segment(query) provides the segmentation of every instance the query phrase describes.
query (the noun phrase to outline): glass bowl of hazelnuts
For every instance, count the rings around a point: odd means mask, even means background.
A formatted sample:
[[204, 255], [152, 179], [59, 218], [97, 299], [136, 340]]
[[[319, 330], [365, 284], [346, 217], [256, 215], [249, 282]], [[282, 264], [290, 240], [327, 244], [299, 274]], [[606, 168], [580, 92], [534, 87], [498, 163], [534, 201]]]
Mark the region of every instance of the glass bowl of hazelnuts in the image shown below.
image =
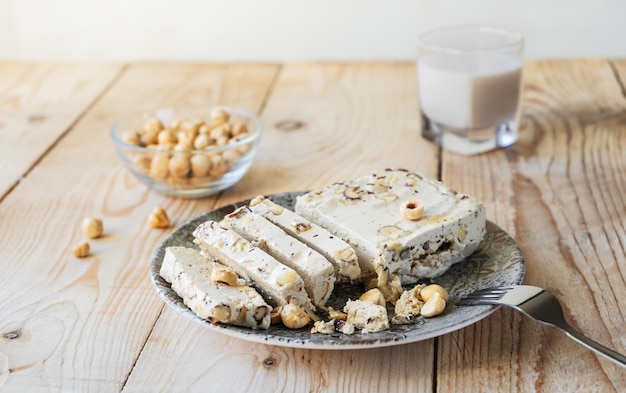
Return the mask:
[[200, 110], [190, 109], [164, 108], [128, 116], [116, 122], [110, 129], [110, 134], [119, 155], [126, 166], [137, 179], [156, 191], [169, 196], [185, 198], [197, 198], [209, 196], [230, 187], [239, 181], [248, 171], [253, 161], [263, 130], [263, 122], [257, 115], [242, 109], [223, 106], [219, 106]]

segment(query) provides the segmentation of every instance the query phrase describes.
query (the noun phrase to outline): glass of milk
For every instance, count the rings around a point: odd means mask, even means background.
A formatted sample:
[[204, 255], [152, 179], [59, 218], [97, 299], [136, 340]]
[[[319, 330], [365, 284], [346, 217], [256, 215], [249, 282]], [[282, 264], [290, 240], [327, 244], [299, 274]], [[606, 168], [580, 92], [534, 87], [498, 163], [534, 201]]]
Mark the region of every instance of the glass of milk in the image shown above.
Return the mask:
[[420, 36], [417, 62], [419, 102], [422, 116], [422, 136], [448, 150], [467, 155], [482, 153], [496, 148], [509, 146], [516, 142], [518, 135], [519, 108], [523, 62], [523, 37], [519, 34], [499, 28], [483, 26], [458, 26], [433, 30]]

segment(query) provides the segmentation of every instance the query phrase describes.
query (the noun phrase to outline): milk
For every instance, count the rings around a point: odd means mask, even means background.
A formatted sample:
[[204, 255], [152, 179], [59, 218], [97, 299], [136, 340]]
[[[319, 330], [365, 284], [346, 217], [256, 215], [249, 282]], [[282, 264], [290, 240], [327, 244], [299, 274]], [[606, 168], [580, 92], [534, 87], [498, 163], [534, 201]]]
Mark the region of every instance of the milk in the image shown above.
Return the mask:
[[421, 56], [418, 63], [419, 98], [422, 112], [430, 121], [452, 129], [476, 129], [495, 126], [513, 119], [517, 110], [520, 94], [520, 85], [523, 61], [519, 56], [495, 53], [457, 54], [450, 55], [438, 53]]

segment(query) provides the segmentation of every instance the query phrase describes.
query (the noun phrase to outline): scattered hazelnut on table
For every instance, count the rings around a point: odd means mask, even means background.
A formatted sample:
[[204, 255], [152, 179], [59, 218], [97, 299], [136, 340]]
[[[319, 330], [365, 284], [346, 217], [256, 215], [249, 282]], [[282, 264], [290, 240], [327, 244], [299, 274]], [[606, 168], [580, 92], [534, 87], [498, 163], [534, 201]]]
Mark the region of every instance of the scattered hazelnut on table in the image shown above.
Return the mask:
[[72, 254], [76, 257], [78, 258], [82, 258], [88, 256], [90, 252], [90, 246], [88, 242], [82, 242], [84, 243], [77, 244], [72, 250]]
[[148, 220], [149, 225], [153, 228], [167, 228], [171, 225], [167, 214], [165, 210], [161, 207], [154, 208], [149, 217]]
[[86, 236], [92, 239], [98, 238], [102, 235], [103, 231], [103, 224], [102, 220], [98, 218], [87, 217], [82, 220], [81, 227]]

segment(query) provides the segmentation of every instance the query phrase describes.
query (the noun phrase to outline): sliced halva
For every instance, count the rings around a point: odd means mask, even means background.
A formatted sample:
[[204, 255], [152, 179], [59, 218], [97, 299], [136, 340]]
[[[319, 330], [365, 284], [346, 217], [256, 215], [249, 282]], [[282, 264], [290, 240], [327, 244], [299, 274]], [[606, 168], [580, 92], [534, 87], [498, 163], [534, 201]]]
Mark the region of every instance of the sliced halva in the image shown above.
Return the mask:
[[250, 202], [250, 208], [278, 226], [290, 235], [296, 238], [326, 257], [334, 266], [338, 274], [349, 281], [354, 281], [359, 278], [361, 271], [356, 253], [350, 245], [325, 229], [290, 210], [285, 208], [262, 196], [258, 196]]
[[252, 280], [259, 291], [272, 306], [282, 306], [291, 303], [301, 307], [309, 313], [313, 313], [315, 309], [305, 289], [303, 280], [293, 269], [279, 262], [273, 257], [254, 245], [231, 229], [222, 227], [218, 222], [210, 220], [199, 225], [194, 231], [195, 242], [199, 245], [204, 254], [213, 256], [236, 271], [242, 277]]
[[[405, 170], [384, 170], [351, 181], [339, 182], [320, 190], [310, 192], [297, 198], [295, 212], [321, 226], [352, 245], [358, 255], [363, 277], [377, 277], [379, 285], [386, 285], [391, 275], [400, 277], [402, 284], [413, 283], [420, 279], [439, 276], [449, 269], [451, 265], [460, 261], [475, 251], [485, 234], [485, 211], [483, 205], [473, 197], [455, 192], [439, 182]], [[417, 219], [408, 219], [403, 213], [407, 204], [418, 199], [424, 206], [423, 214]]]
[[180, 296], [185, 304], [199, 317], [210, 321], [254, 328], [267, 329], [270, 325], [270, 314], [272, 309], [254, 289], [246, 285], [244, 280], [239, 279], [232, 285], [221, 282], [215, 282], [212, 278], [217, 270], [227, 268], [214, 261], [210, 260], [194, 249], [183, 247], [167, 247], [159, 274], [171, 284], [171, 288]]
[[314, 305], [322, 308], [334, 290], [335, 272], [333, 265], [322, 255], [290, 235], [261, 215], [254, 212], [247, 206], [242, 206], [230, 214], [226, 215], [222, 221], [221, 225], [233, 230], [250, 242], [261, 248], [282, 263], [295, 270], [303, 280], [308, 294]]

